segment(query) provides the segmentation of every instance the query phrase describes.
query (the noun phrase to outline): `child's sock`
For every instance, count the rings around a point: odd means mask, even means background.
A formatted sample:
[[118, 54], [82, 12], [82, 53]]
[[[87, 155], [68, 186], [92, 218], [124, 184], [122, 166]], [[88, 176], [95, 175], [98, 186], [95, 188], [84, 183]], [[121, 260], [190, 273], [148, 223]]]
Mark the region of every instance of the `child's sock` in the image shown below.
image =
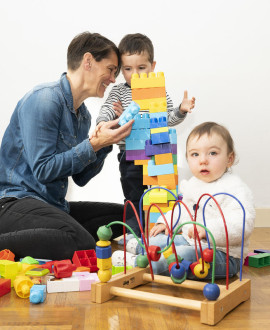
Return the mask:
[[142, 251], [142, 249], [137, 240], [134, 236], [133, 238], [129, 239], [129, 240], [126, 245], [126, 251], [136, 255], [140, 254]]
[[[115, 266], [124, 266], [124, 251], [120, 250], [116, 250], [112, 255], [112, 265]], [[137, 265], [136, 261], [137, 255], [127, 252], [126, 253], [126, 261], [127, 265], [129, 265], [133, 267], [136, 267]]]
[[[126, 245], [127, 243], [130, 239], [134, 238], [133, 234], [129, 234], [131, 233], [127, 234], [126, 235]], [[118, 242], [119, 245], [124, 245], [124, 238], [121, 238]]]

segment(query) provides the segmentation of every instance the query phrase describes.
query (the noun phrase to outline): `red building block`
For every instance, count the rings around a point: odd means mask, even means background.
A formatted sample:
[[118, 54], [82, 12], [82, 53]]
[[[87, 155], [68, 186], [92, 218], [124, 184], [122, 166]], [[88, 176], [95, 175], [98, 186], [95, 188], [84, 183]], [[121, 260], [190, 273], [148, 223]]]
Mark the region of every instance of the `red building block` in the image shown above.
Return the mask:
[[98, 270], [97, 263], [97, 259], [95, 250], [94, 249], [92, 250], [85, 250], [75, 251], [73, 256], [72, 261], [77, 267], [84, 266], [89, 268], [90, 270], [90, 272], [97, 272]]
[[0, 278], [0, 297], [10, 292], [11, 290], [11, 279], [6, 279]]
[[1, 251], [0, 252], [0, 260], [7, 260], [14, 261], [15, 256], [10, 250], [6, 249]]

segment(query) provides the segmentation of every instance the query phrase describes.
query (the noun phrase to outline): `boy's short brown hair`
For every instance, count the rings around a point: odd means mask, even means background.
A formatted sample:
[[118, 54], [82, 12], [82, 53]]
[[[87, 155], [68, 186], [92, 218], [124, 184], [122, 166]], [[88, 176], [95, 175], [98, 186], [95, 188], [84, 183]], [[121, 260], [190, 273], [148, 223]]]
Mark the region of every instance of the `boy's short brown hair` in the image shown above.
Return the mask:
[[206, 134], [210, 136], [214, 133], [215, 133], [223, 138], [222, 139], [227, 143], [228, 154], [233, 153], [235, 157], [236, 152], [235, 154], [234, 142], [229, 132], [226, 127], [223, 126], [214, 122], [204, 122], [193, 129], [189, 135], [186, 142], [186, 150], [190, 138], [194, 137], [198, 137], [198, 139], [202, 136]]
[[134, 33], [136, 34], [127, 34], [120, 42], [118, 48], [119, 48], [120, 56], [124, 54], [129, 54], [131, 55], [136, 54], [140, 54], [143, 52], [147, 52], [147, 53], [149, 57], [149, 62], [152, 64], [154, 60], [154, 48], [151, 40], [145, 35], [138, 33]]
[[116, 77], [120, 71], [120, 58], [119, 51], [116, 45], [112, 41], [101, 35], [97, 33], [91, 33], [86, 31], [74, 37], [70, 43], [67, 52], [67, 65], [69, 70], [75, 70], [79, 68], [80, 64], [85, 53], [89, 52], [94, 56], [95, 61], [99, 62], [103, 59], [109, 57], [112, 52], [116, 53], [118, 60], [118, 69], [116, 73]]

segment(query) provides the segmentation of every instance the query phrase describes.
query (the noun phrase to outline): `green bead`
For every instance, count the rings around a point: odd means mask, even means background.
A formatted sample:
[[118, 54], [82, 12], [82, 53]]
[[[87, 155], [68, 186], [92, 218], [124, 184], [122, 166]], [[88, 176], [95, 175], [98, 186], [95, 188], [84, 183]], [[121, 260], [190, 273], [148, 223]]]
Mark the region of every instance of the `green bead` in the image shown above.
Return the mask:
[[174, 278], [171, 274], [171, 277], [172, 281], [176, 284], [180, 284], [186, 280], [186, 271], [185, 274], [181, 279], [178, 279]]
[[[175, 254], [174, 253], [170, 255], [166, 260], [168, 265], [169, 265], [174, 262], [176, 262]], [[178, 260], [179, 264], [182, 260], [182, 258], [178, 255], [177, 254]]]
[[141, 255], [141, 254], [137, 256], [136, 261], [138, 267], [142, 268], [146, 268], [148, 265], [149, 264], [148, 259], [146, 253], [145, 255]]
[[31, 264], [39, 264], [39, 262], [33, 258], [29, 256], [26, 257], [21, 260], [21, 263], [33, 265]]
[[105, 225], [100, 227], [99, 228], [97, 232], [97, 235], [99, 239], [99, 240], [103, 241], [107, 241], [110, 240], [113, 234], [113, 233], [110, 227], [106, 227]]

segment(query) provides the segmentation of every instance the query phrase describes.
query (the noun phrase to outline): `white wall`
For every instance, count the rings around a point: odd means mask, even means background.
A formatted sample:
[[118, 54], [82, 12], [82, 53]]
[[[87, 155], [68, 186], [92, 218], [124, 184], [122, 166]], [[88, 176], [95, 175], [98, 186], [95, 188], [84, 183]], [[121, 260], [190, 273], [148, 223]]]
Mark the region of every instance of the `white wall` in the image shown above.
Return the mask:
[[[139, 32], [149, 35], [155, 45], [156, 70], [165, 72], [167, 90], [176, 105], [181, 101], [184, 89], [196, 97], [196, 110], [177, 128], [178, 134], [180, 177], [187, 177], [189, 173], [184, 158], [185, 139], [192, 128], [203, 121], [216, 121], [227, 126], [234, 138], [240, 163], [233, 170], [244, 179], [254, 192], [256, 207], [270, 207], [270, 180], [269, 176], [270, 160], [270, 102], [269, 98], [270, 86], [269, 80], [270, 74], [270, 23], [269, 19], [270, 5], [269, 0], [204, 0], [188, 1], [178, 0], [165, 2], [160, 0], [131, 2], [122, 0], [118, 1], [99, 1], [16, 0], [0, 2], [0, 34], [1, 38], [0, 67], [1, 118], [0, 125], [0, 141], [18, 100], [30, 89], [38, 83], [57, 80], [66, 69], [66, 50], [71, 39], [77, 34], [86, 30], [103, 34], [118, 44], [124, 34]], [[119, 180], [118, 164], [116, 159], [117, 147], [115, 147], [113, 153], [109, 155], [103, 171], [85, 187], [81, 188], [71, 185], [68, 196], [70, 200], [92, 200], [122, 202], [123, 197]], [[104, 100], [92, 99], [86, 101], [94, 122], [100, 106]]]

